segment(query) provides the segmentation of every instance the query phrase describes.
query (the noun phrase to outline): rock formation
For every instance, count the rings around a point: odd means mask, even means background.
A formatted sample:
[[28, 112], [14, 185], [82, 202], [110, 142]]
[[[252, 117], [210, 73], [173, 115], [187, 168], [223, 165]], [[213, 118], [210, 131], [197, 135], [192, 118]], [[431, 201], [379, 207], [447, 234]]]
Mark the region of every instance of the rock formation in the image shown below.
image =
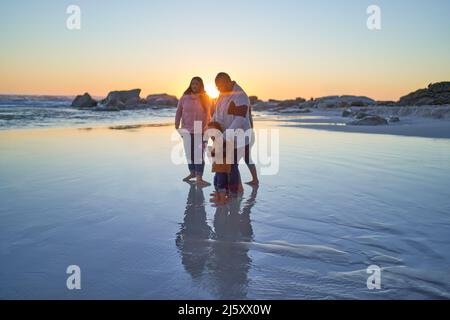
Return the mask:
[[426, 88], [417, 90], [411, 93], [400, 98], [398, 105], [406, 106], [408, 105], [412, 106], [435, 105], [439, 105], [450, 104], [450, 82], [438, 82], [440, 83], [431, 84]]
[[79, 95], [75, 97], [75, 98], [72, 102], [71, 106], [75, 108], [91, 108], [96, 106], [97, 105], [97, 101], [92, 98], [89, 94], [90, 93], [84, 93], [83, 95]]

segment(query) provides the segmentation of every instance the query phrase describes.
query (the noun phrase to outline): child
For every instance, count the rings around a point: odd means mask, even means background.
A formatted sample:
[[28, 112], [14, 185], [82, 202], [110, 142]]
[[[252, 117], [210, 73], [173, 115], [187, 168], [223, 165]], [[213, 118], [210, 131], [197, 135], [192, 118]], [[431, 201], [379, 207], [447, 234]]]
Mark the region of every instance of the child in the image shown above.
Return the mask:
[[[222, 163], [218, 163], [214, 160], [212, 166], [212, 170], [215, 174], [214, 180], [214, 184], [216, 191], [211, 201], [215, 202], [218, 204], [224, 204], [226, 201], [227, 192], [228, 190], [229, 174], [231, 171], [231, 164], [226, 164], [226, 154], [225, 152], [226, 148], [226, 144], [224, 141], [223, 146], [223, 159]], [[223, 133], [223, 129], [219, 122], [211, 122], [208, 126], [209, 129], [216, 129]], [[216, 153], [215, 155], [216, 143], [213, 136], [214, 145], [211, 151], [211, 156], [215, 159]]]

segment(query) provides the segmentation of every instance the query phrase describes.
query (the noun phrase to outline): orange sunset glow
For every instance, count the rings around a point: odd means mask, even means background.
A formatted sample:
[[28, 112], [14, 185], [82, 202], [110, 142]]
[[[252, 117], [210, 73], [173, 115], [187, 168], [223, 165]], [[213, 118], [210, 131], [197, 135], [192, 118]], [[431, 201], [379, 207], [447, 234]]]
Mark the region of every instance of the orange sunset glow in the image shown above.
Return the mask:
[[[206, 6], [199, 2], [189, 3], [176, 1], [175, 10], [168, 12], [163, 4], [139, 1], [139, 6], [110, 5], [106, 2], [81, 1], [82, 20], [80, 30], [67, 30], [65, 23], [65, 5], [42, 1], [38, 3], [30, 2], [25, 10], [11, 4], [5, 4], [1, 11], [2, 49], [0, 53], [0, 94], [30, 94], [75, 95], [88, 91], [92, 96], [105, 96], [109, 91], [141, 88], [143, 96], [153, 93], [166, 93], [181, 96], [193, 76], [200, 75], [209, 86], [208, 93], [215, 96], [214, 77], [218, 72], [225, 71], [244, 88], [249, 95], [255, 95], [262, 99], [285, 99], [302, 97], [306, 99], [328, 95], [365, 95], [378, 100], [395, 100], [417, 88], [447, 79], [450, 72], [450, 45], [443, 33], [445, 20], [438, 18], [445, 9], [430, 8], [423, 3], [417, 3], [409, 21], [404, 19], [401, 5], [383, 1], [384, 23], [380, 31], [369, 31], [366, 26], [366, 6], [355, 0], [344, 5], [324, 3], [288, 1], [284, 5], [268, 2], [264, 5], [258, 2], [236, 2], [240, 12], [235, 12], [232, 5], [220, 9], [221, 15], [216, 14], [219, 7], [213, 4]], [[437, 18], [432, 19], [443, 23], [426, 23], [433, 13]], [[233, 15], [233, 24], [229, 25], [227, 15]], [[136, 23], [115, 23], [124, 19]], [[188, 24], [195, 32], [186, 30]], [[155, 13], [150, 20], [147, 14]]]

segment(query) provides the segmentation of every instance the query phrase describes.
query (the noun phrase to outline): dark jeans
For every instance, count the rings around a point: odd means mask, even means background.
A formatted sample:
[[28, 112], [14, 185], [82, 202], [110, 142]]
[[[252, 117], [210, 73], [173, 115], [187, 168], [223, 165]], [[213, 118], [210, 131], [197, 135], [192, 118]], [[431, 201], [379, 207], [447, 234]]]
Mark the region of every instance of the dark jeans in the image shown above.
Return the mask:
[[[227, 190], [234, 193], [238, 192], [239, 187], [241, 180], [239, 169], [239, 161], [242, 155], [238, 155], [238, 149], [234, 148], [234, 156], [233, 163], [231, 166], [231, 170], [229, 174], [223, 173], [216, 173], [214, 177], [214, 185], [217, 191], [222, 191]], [[250, 145], [246, 145], [244, 151], [245, 152], [244, 157], [245, 162], [249, 169], [255, 168], [255, 165], [251, 159], [250, 154]]]
[[[201, 163], [195, 163], [195, 148], [196, 146], [194, 142], [195, 136], [194, 134], [190, 134], [190, 153], [189, 150], [185, 150], [186, 154], [188, 158], [188, 168], [191, 173], [193, 173], [198, 176], [203, 176], [205, 164], [204, 159], [204, 143], [202, 142], [201, 155], [202, 159]], [[198, 141], [202, 141], [202, 138], [203, 137], [197, 137]], [[199, 150], [196, 151], [199, 152]]]

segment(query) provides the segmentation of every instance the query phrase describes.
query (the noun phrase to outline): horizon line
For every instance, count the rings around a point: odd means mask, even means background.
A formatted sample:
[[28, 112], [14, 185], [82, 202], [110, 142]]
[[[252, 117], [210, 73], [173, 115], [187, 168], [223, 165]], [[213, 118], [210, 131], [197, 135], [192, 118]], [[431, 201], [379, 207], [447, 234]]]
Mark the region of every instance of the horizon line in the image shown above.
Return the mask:
[[[294, 97], [280, 98], [274, 98], [260, 99], [257, 94], [248, 94], [249, 98], [254, 96], [258, 97], [258, 100], [265, 101], [274, 100], [279, 101], [290, 100], [294, 100], [300, 98], [304, 99], [307, 101], [314, 99], [326, 97], [338, 96], [340, 97], [345, 96], [366, 97], [371, 99], [375, 101], [397, 101], [403, 96], [423, 88], [418, 88], [413, 91], [400, 95], [397, 99], [387, 100], [382, 99], [382, 100], [366, 95], [346, 93], [344, 94], [329, 94], [315, 97], [315, 96], [309, 98], [298, 96]], [[103, 95], [92, 94], [87, 91], [80, 93], [76, 94], [54, 93], [49, 94], [45, 93], [16, 93], [0, 92], [0, 96], [30, 96], [41, 97], [45, 96], [52, 97], [61, 97], [74, 98], [79, 95], [83, 95], [84, 93], [88, 93], [91, 97], [96, 98], [105, 98], [109, 94]], [[182, 95], [178, 96], [178, 95], [165, 92], [155, 92], [151, 93], [144, 94], [145, 97], [149, 95], [156, 94], [166, 94], [175, 96], [178, 99], [182, 97]], [[107, 91], [109, 92], [115, 91], [122, 91], [133, 90], [131, 89], [119, 89]], [[132, 89], [138, 89], [137, 87]]]

